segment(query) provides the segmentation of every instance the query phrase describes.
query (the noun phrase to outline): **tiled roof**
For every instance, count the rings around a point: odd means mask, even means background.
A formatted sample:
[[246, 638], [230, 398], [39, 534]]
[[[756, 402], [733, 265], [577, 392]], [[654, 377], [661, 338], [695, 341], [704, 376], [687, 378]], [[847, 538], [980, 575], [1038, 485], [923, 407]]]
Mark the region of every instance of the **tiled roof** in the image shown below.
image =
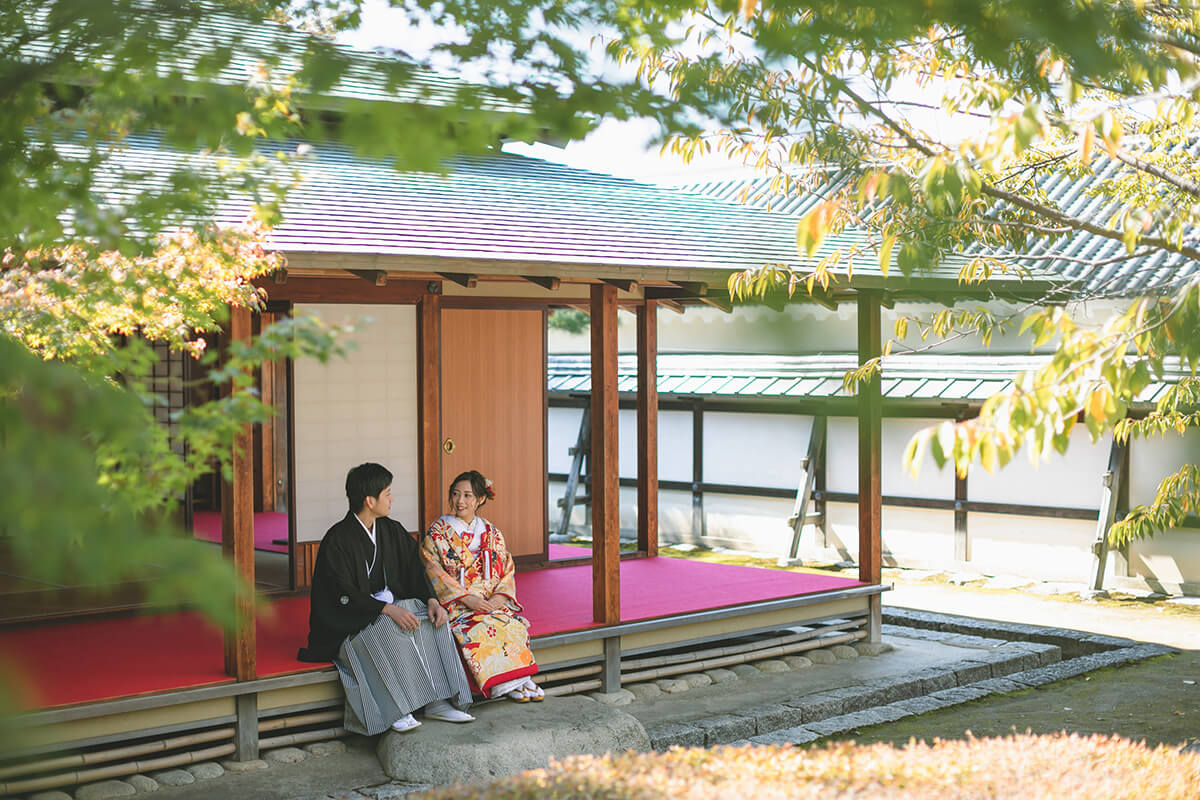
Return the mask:
[[[387, 255], [463, 262], [481, 274], [513, 274], [514, 263], [542, 265], [566, 278], [606, 270], [650, 271], [643, 280], [702, 280], [721, 286], [731, 272], [776, 263], [803, 270], [814, 261], [797, 254], [792, 217], [677, 190], [509, 154], [457, 158], [445, 164], [446, 173], [398, 171], [386, 160], [363, 157], [340, 145], [313, 145], [311, 157], [298, 164], [301, 182], [290, 194], [284, 209], [285, 219], [273, 232], [276, 247], [287, 253]], [[113, 167], [159, 175], [169, 174], [185, 157], [153, 137], [132, 137], [113, 156]], [[887, 281], [888, 288], [918, 291], [936, 281], [943, 289], [958, 290], [957, 266], [946, 265], [912, 281], [895, 271]], [[855, 265], [853, 285], [884, 284], [876, 263]], [[220, 207], [218, 221], [234, 224], [245, 217], [249, 203], [239, 199]], [[1014, 280], [998, 280], [992, 287], [1016, 286]], [[269, 146], [295, 151], [297, 142]]]
[[[659, 354], [657, 362], [657, 387], [660, 395], [700, 395], [708, 397], [826, 399], [848, 397], [842, 390], [842, 375], [857, 366], [856, 356], [839, 354], [798, 356], [702, 354]], [[882, 397], [892, 400], [931, 400], [975, 404], [1011, 387], [1013, 376], [1039, 368], [1049, 357], [1033, 356], [962, 355], [898, 355], [885, 359], [881, 379]], [[590, 361], [588, 355], [549, 355], [547, 389], [552, 393], [589, 393], [591, 388]], [[618, 358], [618, 392], [636, 393], [636, 358], [630, 354]], [[1149, 385], [1137, 398], [1139, 404], [1155, 403], [1178, 377], [1170, 377], [1165, 381]], [[1173, 376], [1184, 374], [1173, 362], [1169, 374]]]
[[[1041, 240], [1016, 260], [1035, 272], [1047, 272], [1061, 277], [1073, 291], [1089, 296], [1105, 295], [1124, 296], [1165, 288], [1179, 280], [1194, 280], [1200, 272], [1200, 262], [1159, 250], [1127, 258], [1124, 243], [1085, 232], [1076, 232], [1056, 241]], [[1102, 183], [1113, 180], [1130, 169], [1116, 160], [1099, 155], [1091, 161], [1096, 171], [1078, 178], [1056, 173], [1045, 178], [1038, 188], [1045, 195], [1046, 201], [1070, 216], [1093, 220], [1103, 224], [1119, 209], [1120, 204], [1098, 198], [1094, 193]], [[690, 184], [681, 188], [705, 196], [743, 203], [796, 219], [808, 212], [828, 190], [813, 192], [794, 191], [786, 195], [772, 191], [769, 177], [747, 181], [719, 181]], [[831, 245], [845, 247], [855, 244], [869, 249], [871, 239], [863, 229], [848, 229]], [[976, 246], [967, 249], [952, 259], [956, 263], [981, 255], [997, 255], [1012, 258], [1014, 254]], [[1177, 145], [1167, 153], [1186, 153], [1190, 159], [1200, 158], [1199, 138], [1189, 146]], [[1200, 246], [1200, 232], [1193, 231], [1185, 240], [1193, 246]], [[839, 186], [846, 178], [834, 176], [830, 187]], [[1102, 266], [1090, 267], [1088, 262]]]

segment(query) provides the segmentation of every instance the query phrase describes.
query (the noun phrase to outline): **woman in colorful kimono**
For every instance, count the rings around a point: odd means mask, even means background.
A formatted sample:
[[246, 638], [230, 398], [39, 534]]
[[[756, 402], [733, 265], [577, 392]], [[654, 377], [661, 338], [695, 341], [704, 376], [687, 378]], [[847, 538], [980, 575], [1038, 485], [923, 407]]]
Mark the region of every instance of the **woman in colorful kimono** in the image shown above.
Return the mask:
[[476, 512], [495, 495], [491, 482], [474, 470], [456, 476], [449, 489], [450, 513], [439, 518], [430, 527], [422, 541], [421, 553], [439, 601], [449, 612], [452, 633], [458, 643], [469, 680], [484, 698], [507, 696], [517, 702], [541, 701], [545, 694], [530, 678], [538, 671], [529, 646], [529, 621], [520, 615], [523, 609], [516, 597], [514, 563], [500, 531]]

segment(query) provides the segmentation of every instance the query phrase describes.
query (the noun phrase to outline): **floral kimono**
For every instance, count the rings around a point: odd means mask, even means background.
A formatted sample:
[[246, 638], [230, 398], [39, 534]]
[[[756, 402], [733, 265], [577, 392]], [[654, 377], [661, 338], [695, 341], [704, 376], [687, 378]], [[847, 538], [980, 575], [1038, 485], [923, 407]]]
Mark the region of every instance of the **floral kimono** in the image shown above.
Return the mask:
[[[488, 521], [477, 516], [470, 525], [451, 515], [444, 515], [431, 525], [421, 544], [422, 557], [439, 601], [449, 612], [451, 629], [459, 646], [468, 677], [483, 697], [506, 694], [509, 686], [522, 683], [523, 679], [536, 673], [537, 667], [529, 647], [528, 620], [519, 614], [524, 610], [516, 598], [514, 564], [500, 531]], [[468, 608], [462, 601], [469, 593], [484, 599], [501, 598], [506, 607], [494, 613], [479, 613]]]

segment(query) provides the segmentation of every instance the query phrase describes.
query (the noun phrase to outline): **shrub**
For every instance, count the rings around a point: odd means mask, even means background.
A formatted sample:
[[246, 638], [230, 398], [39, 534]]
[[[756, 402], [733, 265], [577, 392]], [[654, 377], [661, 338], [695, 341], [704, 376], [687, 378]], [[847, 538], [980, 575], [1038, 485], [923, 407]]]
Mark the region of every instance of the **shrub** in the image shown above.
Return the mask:
[[578, 756], [551, 763], [550, 767], [500, 779], [485, 785], [443, 787], [421, 796], [429, 800], [540, 800], [544, 798], [611, 800], [649, 800], [683, 798], [687, 800], [880, 798], [934, 800], [991, 798], [1077, 800], [1148, 798], [1159, 800], [1196, 800], [1200, 795], [1200, 756], [1162, 747], [1153, 748], [1116, 737], [1055, 734], [1047, 736], [1022, 735], [1000, 738], [908, 743], [905, 747], [841, 743], [809, 749], [781, 746], [674, 749], [666, 753], [630, 753], [604, 757]]

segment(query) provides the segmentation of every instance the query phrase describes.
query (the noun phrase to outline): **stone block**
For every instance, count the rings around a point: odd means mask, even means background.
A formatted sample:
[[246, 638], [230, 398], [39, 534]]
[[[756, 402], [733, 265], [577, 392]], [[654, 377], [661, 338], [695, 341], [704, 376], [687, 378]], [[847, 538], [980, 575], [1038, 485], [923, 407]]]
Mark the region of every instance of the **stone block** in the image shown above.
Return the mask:
[[301, 748], [311, 755], [317, 757], [325, 757], [340, 754], [346, 752], [346, 746], [343, 742], [335, 740], [329, 741], [322, 741], [306, 744]]
[[768, 659], [760, 661], [754, 663], [761, 673], [777, 673], [790, 671], [790, 667], [785, 661], [778, 659]]
[[812, 660], [805, 656], [796, 655], [783, 656], [782, 660], [787, 664], [790, 669], [795, 670], [807, 669], [813, 666]]
[[664, 694], [661, 688], [655, 683], [647, 681], [630, 685], [626, 688], [634, 697], [638, 701], [645, 701], [660, 697]]
[[912, 676], [921, 679], [921, 690], [923, 694], [928, 694], [957, 686], [957, 680], [953, 671], [943, 669], [929, 668], [912, 673]]
[[151, 777], [155, 780], [162, 786], [175, 787], [192, 784], [197, 779], [191, 773], [180, 769], [171, 769], [155, 773]]
[[601, 705], [612, 707], [629, 705], [634, 701], [635, 697], [629, 690], [623, 689], [619, 689], [611, 693], [599, 692], [592, 692], [588, 696]]
[[843, 644], [835, 646], [830, 649], [837, 659], [843, 660], [856, 659], [859, 655], [858, 651], [852, 646]]
[[864, 689], [872, 692], [877, 697], [880, 704], [889, 703], [921, 695], [922, 691], [921, 679], [912, 677], [908, 675], [899, 675], [880, 678], [861, 684]]
[[547, 766], [550, 758], [559, 759], [576, 754], [600, 754], [650, 750], [651, 742], [646, 730], [636, 718], [616, 708], [570, 696], [548, 698], [533, 709], [525, 705], [510, 703], [487, 704], [472, 710], [477, 719], [473, 724], [431, 726], [414, 737], [387, 731], [378, 739], [377, 752], [383, 771], [393, 780], [415, 784], [472, 783]]
[[931, 696], [920, 696], [898, 701], [890, 705], [899, 710], [905, 711], [911, 714], [922, 714], [937, 710], [946, 707], [947, 703]]
[[49, 790], [36, 793], [30, 796], [28, 800], [73, 800], [72, 796], [65, 792], [58, 790]]
[[755, 722], [755, 735], [782, 729], [799, 726], [802, 721], [802, 714], [799, 709], [781, 704], [765, 704], [745, 709], [738, 715], [752, 718]]
[[667, 694], [679, 694], [690, 690], [691, 686], [687, 681], [674, 678], [666, 678], [654, 681], [655, 685], [663, 692]]
[[220, 777], [226, 773], [222, 766], [215, 762], [202, 762], [190, 765], [184, 768], [198, 780], [208, 780]]
[[735, 673], [740, 678], [748, 678], [757, 677], [760, 673], [756, 667], [750, 664], [742, 663], [744, 664], [737, 664], [729, 667], [729, 670]]
[[994, 651], [996, 657], [992, 664], [992, 677], [1002, 677], [1009, 674], [1038, 668], [1041, 664], [1041, 659], [1039, 653], [1029, 651], [1018, 647], [1013, 647], [1011, 643]]
[[709, 676], [714, 684], [718, 684], [727, 683], [738, 679], [738, 674], [730, 669], [718, 668], [708, 670], [704, 670], [704, 674]]
[[991, 678], [992, 670], [990, 663], [967, 662], [963, 661], [949, 665], [948, 669], [952, 670], [958, 685], [966, 685]]
[[130, 784], [121, 780], [107, 780], [80, 786], [75, 791], [76, 800], [109, 800], [113, 798], [127, 797], [135, 795], [138, 791]]
[[815, 649], [806, 652], [806, 656], [815, 664], [827, 665], [836, 663], [837, 658], [829, 649]]
[[308, 758], [309, 754], [297, 747], [281, 747], [275, 749], [269, 750], [263, 753], [263, 759], [271, 763], [282, 764], [292, 764], [301, 762]]
[[122, 779], [126, 782], [133, 786], [138, 793], [147, 793], [157, 791], [160, 787], [158, 782], [148, 776], [139, 774], [135, 774]]
[[733, 715], [720, 715], [696, 721], [693, 724], [704, 732], [704, 746], [711, 746], [750, 737], [757, 734], [755, 718]]
[[804, 724], [804, 728], [822, 736], [829, 736], [843, 733], [853, 729], [856, 725], [853, 713], [849, 715], [840, 715], [821, 720], [816, 720]]
[[414, 793], [428, 790], [434, 787], [427, 784], [417, 784], [392, 782], [378, 786], [365, 788], [359, 790], [361, 794], [373, 800], [396, 800]]
[[664, 723], [651, 728], [646, 731], [652, 748], [659, 751], [666, 750], [673, 746], [690, 747], [704, 747], [705, 731], [694, 725], [679, 723]]
[[261, 759], [247, 760], [241, 761], [230, 759], [223, 760], [219, 762], [227, 772], [237, 774], [269, 768], [266, 760]]
[[710, 685], [713, 683], [712, 679], [708, 676], [702, 673], [688, 673], [678, 676], [680, 680], [686, 681], [692, 689]]
[[820, 739], [822, 735], [803, 727], [795, 727], [754, 736], [749, 739], [751, 743], [759, 745], [769, 745], [802, 744]]
[[1006, 678], [990, 678], [990, 679], [974, 682], [970, 686], [984, 689], [991, 693], [998, 694], [1004, 694], [1025, 689], [1027, 687]]
[[816, 693], [788, 701], [784, 704], [797, 709], [801, 712], [801, 724], [806, 724], [813, 721], [826, 719], [843, 713], [844, 700], [841, 695], [829, 693]]
[[877, 656], [891, 651], [894, 649], [892, 645], [884, 642], [856, 642], [853, 646], [860, 656]]
[[1057, 680], [1054, 676], [1046, 673], [1046, 668], [1042, 667], [1029, 670], [1013, 673], [1007, 676], [1008, 679], [1026, 687], [1033, 687], [1046, 685]]
[[988, 690], [982, 688], [966, 686], [968, 687], [956, 687], [939, 691], [932, 694], [931, 697], [939, 700], [943, 700], [950, 704], [960, 704], [981, 698], [991, 694]]

